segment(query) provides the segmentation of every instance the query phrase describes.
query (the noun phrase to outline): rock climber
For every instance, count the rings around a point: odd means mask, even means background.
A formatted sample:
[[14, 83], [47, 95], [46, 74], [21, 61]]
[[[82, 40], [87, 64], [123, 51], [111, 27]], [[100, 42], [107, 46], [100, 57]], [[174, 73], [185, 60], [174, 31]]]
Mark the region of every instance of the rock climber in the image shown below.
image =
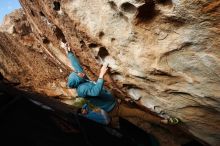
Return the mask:
[[[73, 53], [72, 53], [68, 44], [67, 43], [64, 47], [67, 52], [68, 57], [74, 69], [74, 71], [69, 75], [67, 84], [69, 88], [76, 88], [79, 97], [82, 97], [89, 101], [89, 103], [104, 110], [99, 113], [97, 111], [96, 113], [92, 110], [88, 108], [82, 108], [82, 111], [87, 111], [81, 113], [90, 119], [94, 119], [100, 123], [100, 120], [96, 120], [99, 119], [108, 119], [107, 114], [103, 114], [105, 110], [105, 112], [109, 112], [115, 107], [116, 101], [109, 91], [107, 91], [103, 86], [104, 82], [103, 78], [109, 68], [106, 65], [101, 68], [98, 80], [96, 82], [89, 80], [89, 79], [86, 75], [78, 60]], [[107, 124], [106, 120], [102, 120], [103, 124]]]
[[[104, 83], [104, 79], [103, 79], [108, 69], [107, 65], [103, 65], [100, 71], [98, 80], [96, 82], [89, 80], [89, 79], [85, 73], [78, 60], [72, 52], [69, 46], [69, 44], [64, 44], [63, 48], [64, 48], [66, 52], [74, 70], [68, 77], [68, 81], [67, 84], [69, 88], [76, 88], [79, 97], [85, 98], [91, 104], [102, 109], [106, 112], [112, 117], [116, 117], [120, 116], [124, 117], [129, 116], [137, 116], [147, 121], [156, 123], [160, 124], [161, 122], [167, 124], [175, 124], [179, 123], [179, 119], [177, 118], [173, 118], [165, 119], [161, 120], [160, 118], [155, 118], [155, 116], [148, 114], [147, 116], [145, 112], [136, 109], [132, 109], [128, 107], [124, 106], [119, 106], [112, 94], [107, 90], [103, 87]], [[96, 114], [93, 110], [89, 109], [87, 105], [83, 105], [83, 106], [80, 110], [80, 114], [81, 114], [88, 118], [103, 124], [108, 124], [110, 120], [109, 121], [108, 115], [103, 112], [103, 111]]]

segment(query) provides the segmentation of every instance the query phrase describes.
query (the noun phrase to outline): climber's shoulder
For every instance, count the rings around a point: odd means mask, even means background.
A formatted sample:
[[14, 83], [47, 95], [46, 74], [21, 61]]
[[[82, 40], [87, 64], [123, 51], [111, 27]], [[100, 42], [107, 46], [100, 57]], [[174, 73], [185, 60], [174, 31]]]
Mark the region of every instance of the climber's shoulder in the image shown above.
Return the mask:
[[81, 83], [77, 88], [77, 90], [78, 96], [82, 97], [86, 97], [87, 96], [87, 92], [90, 88], [94, 86], [93, 84], [89, 82], [84, 82], [86, 83]]

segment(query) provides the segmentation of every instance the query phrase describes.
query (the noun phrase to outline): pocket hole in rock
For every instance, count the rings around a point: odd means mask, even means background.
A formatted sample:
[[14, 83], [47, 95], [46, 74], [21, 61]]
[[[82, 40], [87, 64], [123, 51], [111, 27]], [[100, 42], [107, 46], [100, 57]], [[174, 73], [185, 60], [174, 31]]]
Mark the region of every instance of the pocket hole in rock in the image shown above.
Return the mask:
[[157, 3], [165, 5], [172, 5], [172, 0], [157, 0]]
[[55, 11], [59, 11], [60, 9], [60, 5], [61, 7], [60, 2], [55, 1], [54, 3], [53, 1], [53, 8]]
[[118, 10], [118, 8], [114, 1], [108, 1], [109, 4], [112, 9], [116, 11]]
[[116, 71], [118, 67], [114, 58], [111, 56], [110, 55], [108, 51], [105, 47], [104, 47], [97, 48], [99, 49], [95, 48], [94, 47], [95, 51], [97, 49], [98, 53], [94, 53], [97, 54], [95, 58], [96, 58], [99, 63], [105, 65], [103, 64], [108, 64], [108, 65], [111, 69], [110, 68], [110, 72], [114, 72], [115, 69]]
[[111, 38], [111, 42], [114, 42], [116, 39], [115, 38]]
[[145, 21], [150, 20], [156, 16], [158, 12], [155, 10], [155, 5], [154, 1], [149, 1], [151, 2], [148, 2], [138, 8], [138, 12], [136, 17], [138, 20]]
[[80, 45], [81, 49], [82, 48], [86, 47], [86, 45], [84, 41], [82, 40], [80, 40], [81, 47]]
[[105, 60], [103, 59], [109, 55], [109, 54], [106, 48], [104, 47], [100, 47], [98, 54], [98, 56], [100, 56], [102, 60]]
[[32, 29], [30, 25], [24, 24], [22, 24], [19, 28], [20, 31], [17, 32], [22, 36], [28, 35], [28, 34], [32, 33]]
[[61, 40], [64, 44], [65, 43], [67, 42], [63, 33], [61, 29], [57, 27], [56, 27], [54, 31], [55, 35], [56, 35], [57, 39]]
[[47, 37], [43, 36], [45, 37], [42, 37], [42, 40], [44, 44], [49, 44], [50, 42]]
[[99, 45], [92, 43], [91, 42], [88, 46], [90, 47], [88, 48], [95, 48]]
[[41, 11], [39, 12], [40, 16], [41, 16], [45, 17], [44, 13]]
[[102, 31], [101, 30], [98, 34], [98, 36], [100, 39], [104, 36], [104, 32]]
[[33, 10], [31, 10], [32, 17], [33, 15], [35, 18], [35, 12], [34, 14]]
[[120, 7], [122, 11], [130, 13], [135, 13], [137, 10], [137, 8], [132, 4], [128, 2], [124, 2], [126, 3], [123, 3]]

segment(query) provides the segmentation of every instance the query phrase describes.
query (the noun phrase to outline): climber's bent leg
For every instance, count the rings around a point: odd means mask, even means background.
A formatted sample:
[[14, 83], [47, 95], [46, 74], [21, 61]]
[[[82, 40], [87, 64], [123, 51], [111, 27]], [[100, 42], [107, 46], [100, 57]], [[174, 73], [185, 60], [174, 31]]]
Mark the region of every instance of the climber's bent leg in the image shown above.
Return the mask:
[[143, 111], [139, 109], [137, 109], [131, 108], [124, 104], [121, 104], [119, 107], [118, 112], [118, 116], [123, 117], [121, 118], [126, 118], [133, 117], [141, 119], [147, 122], [153, 123], [160, 124], [161, 120], [161, 118], [153, 115], [149, 113]]

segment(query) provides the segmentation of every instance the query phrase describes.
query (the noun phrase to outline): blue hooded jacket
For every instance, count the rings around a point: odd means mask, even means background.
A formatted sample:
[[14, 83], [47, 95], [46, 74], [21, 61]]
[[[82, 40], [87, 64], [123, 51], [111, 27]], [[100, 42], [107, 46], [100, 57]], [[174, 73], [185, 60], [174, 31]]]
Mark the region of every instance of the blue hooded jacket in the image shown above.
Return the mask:
[[79, 62], [72, 52], [68, 52], [68, 57], [70, 60], [72, 65], [75, 70], [75, 72], [73, 72], [69, 75], [68, 79], [68, 83], [67, 83], [70, 88], [76, 88], [78, 95], [78, 96], [82, 97], [86, 99], [92, 104], [106, 111], [107, 112], [111, 111], [114, 107], [116, 103], [115, 99], [114, 98], [110, 92], [105, 89], [104, 90], [103, 84], [104, 86], [104, 80], [102, 79], [98, 79], [96, 83], [92, 81], [88, 80], [88, 77], [82, 78], [77, 75], [78, 72], [84, 72], [83, 69], [79, 63]]

